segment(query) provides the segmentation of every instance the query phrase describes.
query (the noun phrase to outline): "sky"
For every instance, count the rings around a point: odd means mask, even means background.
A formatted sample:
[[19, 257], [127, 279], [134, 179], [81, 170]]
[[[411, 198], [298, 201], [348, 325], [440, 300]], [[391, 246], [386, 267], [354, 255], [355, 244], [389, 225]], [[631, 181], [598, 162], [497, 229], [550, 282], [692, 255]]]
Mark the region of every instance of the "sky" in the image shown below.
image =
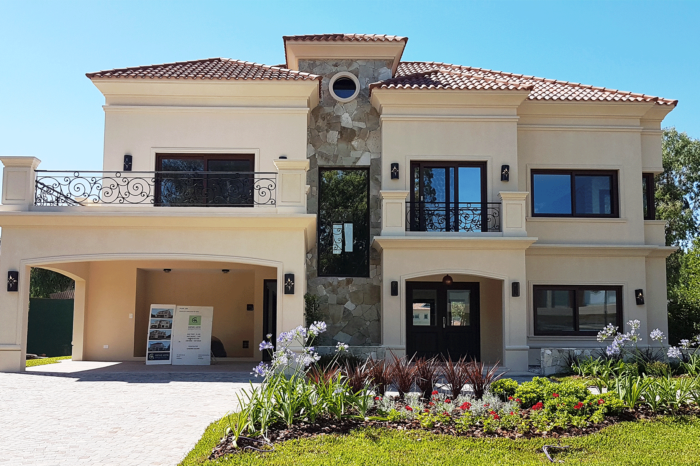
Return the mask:
[[342, 1], [265, 0], [193, 1], [16, 1], [0, 0], [0, 155], [33, 155], [42, 160], [41, 169], [101, 170], [104, 126], [103, 97], [84, 73], [113, 68], [217, 57], [225, 57], [273, 65], [284, 63], [283, 35], [326, 33], [371, 33], [407, 36], [409, 40], [402, 59], [445, 62], [558, 79], [678, 99], [679, 105], [666, 119], [663, 126], [672, 126], [700, 139], [700, 58], [700, 1], [448, 1]]

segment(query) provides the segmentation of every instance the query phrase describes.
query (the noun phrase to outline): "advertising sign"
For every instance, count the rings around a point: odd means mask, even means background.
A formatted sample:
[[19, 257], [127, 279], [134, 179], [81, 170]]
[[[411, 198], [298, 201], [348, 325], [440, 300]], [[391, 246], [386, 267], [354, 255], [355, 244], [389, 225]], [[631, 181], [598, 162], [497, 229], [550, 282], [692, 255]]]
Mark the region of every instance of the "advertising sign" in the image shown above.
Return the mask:
[[168, 305], [154, 304], [150, 306], [149, 325], [147, 339], [147, 352], [146, 365], [167, 364], [171, 364], [172, 346], [172, 337], [173, 321], [176, 305]]
[[211, 360], [211, 338], [213, 318], [213, 307], [177, 306], [173, 322], [172, 334], [173, 348], [173, 365], [209, 365]]

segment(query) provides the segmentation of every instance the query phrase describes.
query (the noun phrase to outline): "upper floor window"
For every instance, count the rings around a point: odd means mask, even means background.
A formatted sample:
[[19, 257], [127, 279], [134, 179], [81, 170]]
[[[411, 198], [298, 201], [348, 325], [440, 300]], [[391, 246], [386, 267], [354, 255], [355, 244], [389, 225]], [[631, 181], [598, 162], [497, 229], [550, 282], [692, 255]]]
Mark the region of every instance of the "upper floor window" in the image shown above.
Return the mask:
[[621, 326], [622, 316], [622, 287], [618, 286], [534, 286], [534, 325], [535, 335], [595, 335], [607, 325]]
[[369, 169], [345, 169], [319, 168], [318, 227], [318, 276], [355, 277], [369, 277], [369, 254], [370, 242], [369, 219]]
[[655, 179], [653, 173], [643, 173], [642, 177], [643, 195], [643, 204], [644, 220], [655, 220]]
[[254, 203], [254, 188], [256, 183], [254, 173], [254, 155], [250, 154], [156, 154], [156, 192], [155, 205], [162, 206], [225, 206], [252, 207]]
[[542, 216], [559, 217], [563, 216], [578, 217], [618, 217], [617, 171], [581, 170], [532, 170], [532, 210], [533, 216]]

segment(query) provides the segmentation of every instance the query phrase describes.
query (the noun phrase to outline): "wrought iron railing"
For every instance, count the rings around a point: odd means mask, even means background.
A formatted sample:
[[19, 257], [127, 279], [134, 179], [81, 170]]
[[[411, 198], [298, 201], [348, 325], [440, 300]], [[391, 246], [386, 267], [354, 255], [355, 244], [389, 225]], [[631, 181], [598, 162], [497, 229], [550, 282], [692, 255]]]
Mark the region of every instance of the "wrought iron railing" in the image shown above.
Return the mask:
[[406, 202], [406, 231], [466, 232], [501, 232], [500, 208], [501, 204], [494, 202], [469, 202], [465, 203], [427, 202]]
[[213, 172], [157, 171], [151, 172], [57, 171], [36, 170], [35, 206], [83, 206], [91, 204], [110, 204], [125, 205], [186, 206], [247, 207], [276, 205], [276, 173], [250, 172]]

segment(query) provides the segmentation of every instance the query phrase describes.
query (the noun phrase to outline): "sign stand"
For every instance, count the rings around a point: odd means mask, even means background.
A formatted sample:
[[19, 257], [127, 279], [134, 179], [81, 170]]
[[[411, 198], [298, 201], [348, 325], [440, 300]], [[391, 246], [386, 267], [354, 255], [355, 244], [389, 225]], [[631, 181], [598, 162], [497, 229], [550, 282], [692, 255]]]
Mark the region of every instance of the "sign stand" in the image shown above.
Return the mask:
[[149, 327], [147, 338], [147, 350], [146, 365], [153, 365], [171, 364], [172, 357], [172, 339], [173, 319], [177, 305], [173, 305], [151, 304], [150, 309]]
[[173, 321], [172, 346], [172, 365], [210, 365], [211, 359], [211, 340], [213, 317], [213, 307], [177, 306]]

